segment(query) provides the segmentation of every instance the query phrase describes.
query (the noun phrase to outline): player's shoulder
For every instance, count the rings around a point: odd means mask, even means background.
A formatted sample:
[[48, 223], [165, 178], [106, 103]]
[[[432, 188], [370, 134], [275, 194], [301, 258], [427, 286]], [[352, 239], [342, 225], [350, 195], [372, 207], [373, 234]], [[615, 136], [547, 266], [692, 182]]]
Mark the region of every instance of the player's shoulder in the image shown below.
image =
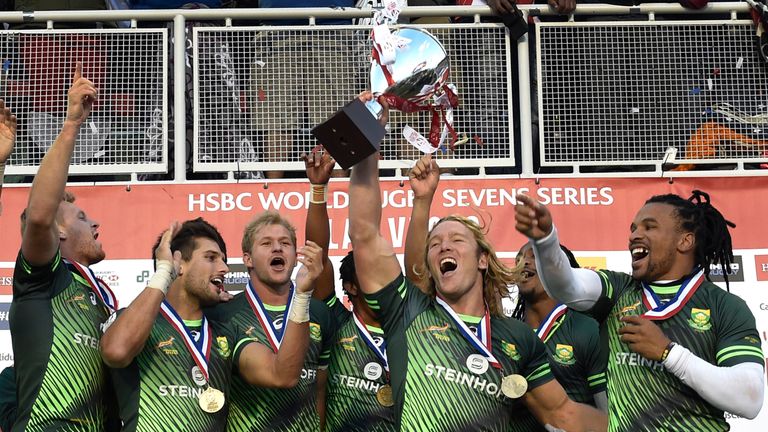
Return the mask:
[[566, 313], [566, 319], [570, 320], [573, 326], [578, 329], [581, 329], [598, 331], [599, 325], [595, 319], [589, 316], [575, 310], [569, 308]]
[[216, 305], [205, 310], [205, 314], [208, 319], [212, 321], [223, 322], [230, 322], [238, 312], [245, 306], [247, 306], [247, 301], [244, 295], [244, 292], [241, 292], [228, 301], [219, 303]]
[[707, 280], [702, 283], [698, 290], [707, 306], [721, 310], [725, 310], [732, 314], [735, 311], [748, 311], [749, 308], [745, 301], [740, 297], [724, 289], [710, 281]]

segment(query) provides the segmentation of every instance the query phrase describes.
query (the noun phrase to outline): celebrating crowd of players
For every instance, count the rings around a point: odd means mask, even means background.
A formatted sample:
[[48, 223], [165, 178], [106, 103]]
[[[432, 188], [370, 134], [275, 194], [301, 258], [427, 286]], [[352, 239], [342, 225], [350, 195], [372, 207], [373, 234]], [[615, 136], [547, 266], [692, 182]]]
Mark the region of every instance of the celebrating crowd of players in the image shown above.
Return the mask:
[[[78, 132], [99, 93], [76, 66], [63, 129], [40, 164], [21, 220], [22, 242], [15, 269], [10, 321], [15, 362], [17, 412], [12, 431], [508, 431], [728, 431], [723, 411], [754, 419], [763, 405], [764, 359], [753, 315], [742, 300], [707, 281], [711, 263], [728, 265], [732, 256], [728, 222], [699, 190], [688, 200], [672, 195], [654, 196], [643, 205], [631, 225], [632, 274], [580, 269], [560, 243], [548, 208], [521, 194], [515, 209], [516, 228], [531, 240], [521, 248], [516, 269], [502, 264], [479, 224], [460, 216], [445, 216], [429, 229], [430, 206], [439, 181], [439, 168], [429, 156], [420, 159], [409, 175], [415, 202], [406, 240], [404, 273], [391, 245], [380, 234], [381, 205], [377, 152], [355, 166], [350, 179], [349, 235], [353, 250], [341, 263], [342, 287], [352, 306], [347, 308], [336, 297], [334, 272], [327, 254], [330, 234], [326, 204], [328, 183], [334, 163], [326, 153], [306, 156], [310, 196], [304, 245], [298, 245], [296, 229], [276, 212], [263, 212], [246, 225], [242, 241], [243, 261], [251, 278], [245, 290], [231, 298], [223, 289], [228, 250], [216, 228], [200, 218], [170, 225], [151, 250], [157, 268], [147, 287], [127, 308], [120, 309], [111, 290], [88, 268], [106, 257], [99, 241], [99, 227], [64, 189]], [[16, 118], [0, 102], [0, 170], [13, 147]], [[519, 287], [518, 305], [512, 318], [503, 315], [501, 304], [513, 283]]]

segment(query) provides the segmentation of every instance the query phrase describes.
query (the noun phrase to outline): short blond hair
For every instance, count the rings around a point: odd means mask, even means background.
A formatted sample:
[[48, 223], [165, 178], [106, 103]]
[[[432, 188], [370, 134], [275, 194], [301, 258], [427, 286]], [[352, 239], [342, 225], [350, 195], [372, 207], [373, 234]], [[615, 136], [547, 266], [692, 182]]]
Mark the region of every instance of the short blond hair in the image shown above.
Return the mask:
[[251, 251], [256, 233], [263, 227], [271, 225], [280, 225], [286, 228], [289, 232], [291, 240], [295, 248], [297, 242], [296, 233], [296, 228], [292, 225], [290, 221], [275, 211], [266, 211], [261, 214], [250, 221], [245, 227], [241, 245], [242, 251], [244, 253], [251, 253]]

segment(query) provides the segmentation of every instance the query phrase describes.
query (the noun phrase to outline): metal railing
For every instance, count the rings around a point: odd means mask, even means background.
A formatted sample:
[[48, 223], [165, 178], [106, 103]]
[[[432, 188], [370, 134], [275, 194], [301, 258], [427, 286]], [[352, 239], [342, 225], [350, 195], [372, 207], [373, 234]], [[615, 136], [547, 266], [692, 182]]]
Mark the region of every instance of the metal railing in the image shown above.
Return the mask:
[[[749, 11], [746, 3], [712, 3], [704, 10], [692, 11], [675, 4], [649, 4], [631, 8], [606, 5], [579, 5], [573, 16], [535, 25], [535, 31], [513, 42], [503, 25], [484, 21], [493, 14], [487, 7], [406, 7], [403, 18], [467, 16], [469, 24], [422, 25], [444, 43], [452, 63], [452, 80], [458, 84], [462, 104], [455, 112], [457, 131], [470, 139], [440, 157], [442, 166], [475, 167], [484, 176], [486, 167], [502, 166], [521, 177], [574, 175], [607, 176], [768, 175], [768, 170], [752, 169], [767, 161], [763, 122], [768, 109], [766, 66], [753, 50], [753, 25], [735, 14]], [[370, 17], [371, 10], [310, 8], [306, 9], [258, 9], [23, 12], [0, 13], [0, 22], [46, 22], [48, 30], [8, 30], [0, 44], [4, 62], [0, 91], [21, 118], [19, 145], [5, 174], [32, 174], [67, 102], [60, 88], [68, 82], [72, 61], [82, 57], [87, 72], [100, 80], [101, 99], [81, 137], [72, 173], [132, 174], [173, 170], [172, 181], [185, 181], [188, 160], [195, 172], [230, 171], [250, 171], [303, 169], [297, 155], [315, 147], [308, 130], [368, 85], [369, 26], [315, 26], [315, 19]], [[382, 167], [408, 167], [418, 155], [399, 138], [398, 128], [407, 123], [426, 133], [430, 122], [425, 115], [393, 113], [392, 132], [383, 145]], [[132, 29], [57, 30], [58, 22], [130, 20]], [[232, 19], [310, 18], [310, 26], [233, 27]], [[706, 171], [666, 172], [665, 161], [688, 165], [712, 163], [731, 164]], [[30, 46], [74, 47], [67, 53], [38, 55], [46, 48], [22, 49], [28, 38], [36, 41]], [[520, 6], [530, 16], [555, 15], [546, 6]], [[143, 21], [164, 21], [170, 29], [136, 28]], [[265, 86], [279, 86], [275, 103], [264, 101]], [[269, 136], [279, 130], [290, 130], [289, 138]], [[633, 22], [599, 19], [630, 16]], [[188, 44], [169, 44], [167, 40], [184, 40], [189, 36]], [[521, 121], [512, 122], [516, 110]], [[675, 20], [684, 13], [688, 21]]]

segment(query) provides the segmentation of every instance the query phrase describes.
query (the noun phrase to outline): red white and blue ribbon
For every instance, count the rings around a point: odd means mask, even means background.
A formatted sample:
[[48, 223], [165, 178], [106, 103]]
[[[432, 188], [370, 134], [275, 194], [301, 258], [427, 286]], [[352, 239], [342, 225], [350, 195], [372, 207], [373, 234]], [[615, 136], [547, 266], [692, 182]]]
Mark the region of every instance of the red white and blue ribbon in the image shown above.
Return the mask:
[[246, 297], [251, 307], [259, 321], [270, 343], [274, 352], [278, 351], [281, 345], [287, 324], [287, 318], [290, 314], [292, 304], [294, 288], [292, 283], [288, 296], [288, 302], [286, 306], [282, 329], [279, 330], [274, 327], [271, 318], [268, 314], [261, 300], [249, 280], [246, 290]]
[[165, 299], [161, 304], [161, 313], [170, 324], [181, 336], [189, 352], [205, 377], [206, 381], [209, 381], [208, 365], [209, 361], [212, 341], [210, 325], [203, 314], [200, 336], [196, 342], [187, 326], [170, 304]]
[[648, 311], [641, 316], [650, 320], [663, 320], [671, 317], [681, 310], [703, 282], [705, 278], [703, 269], [701, 269], [692, 276], [684, 280], [674, 297], [667, 302], [662, 302], [656, 295], [648, 283], [642, 282], [643, 302]]
[[469, 341], [472, 346], [484, 356], [493, 367], [501, 370], [501, 364], [492, 353], [491, 348], [491, 336], [490, 315], [487, 306], [486, 306], [484, 315], [478, 327], [478, 334], [469, 329], [463, 321], [449, 305], [441, 298], [437, 295], [436, 301], [448, 314], [451, 319], [456, 325], [460, 333]]
[[65, 263], [70, 265], [75, 268], [78, 272], [88, 283], [93, 291], [110, 310], [111, 313], [118, 309], [118, 300], [107, 284], [95, 275], [91, 269], [76, 262], [64, 259]]
[[567, 306], [563, 304], [559, 304], [549, 312], [549, 313], [542, 321], [536, 332], [537, 336], [544, 342], [550, 335], [559, 319], [567, 312]]
[[358, 318], [357, 314], [353, 313], [353, 319], [361, 336], [366, 344], [376, 355], [382, 363], [383, 368], [389, 373], [389, 370], [386, 349], [386, 341], [383, 341], [379, 347], [374, 341], [373, 338], [362, 321]]

